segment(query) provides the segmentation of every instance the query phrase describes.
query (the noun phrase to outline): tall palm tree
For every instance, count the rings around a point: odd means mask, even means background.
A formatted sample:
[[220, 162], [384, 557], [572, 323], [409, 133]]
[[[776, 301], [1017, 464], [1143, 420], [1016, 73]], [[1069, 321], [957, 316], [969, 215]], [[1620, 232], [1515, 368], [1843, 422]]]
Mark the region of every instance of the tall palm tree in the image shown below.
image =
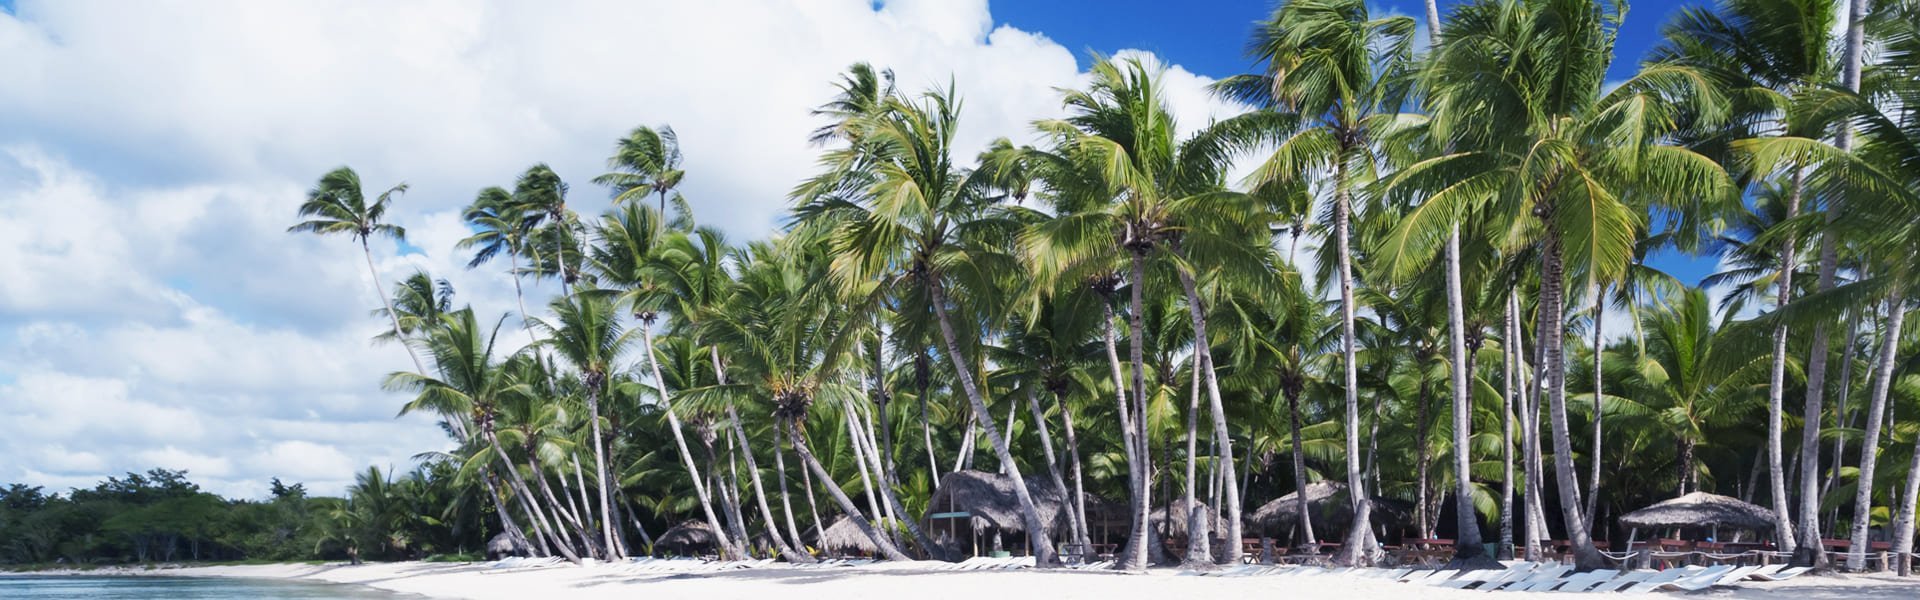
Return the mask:
[[1455, 150], [1409, 167], [1406, 179], [1427, 190], [1457, 189], [1457, 193], [1430, 195], [1427, 203], [1448, 203], [1422, 226], [1436, 240], [1451, 222], [1441, 216], [1468, 210], [1487, 210], [1493, 222], [1513, 224], [1508, 230], [1492, 232], [1506, 251], [1537, 245], [1542, 280], [1539, 335], [1554, 447], [1554, 466], [1563, 517], [1579, 567], [1598, 568], [1603, 560], [1591, 544], [1589, 515], [1583, 514], [1566, 421], [1565, 384], [1566, 269], [1569, 259], [1599, 279], [1609, 279], [1627, 266], [1640, 223], [1624, 198], [1725, 198], [1732, 188], [1723, 170], [1709, 158], [1666, 142], [1681, 100], [1702, 120], [1713, 121], [1725, 114], [1719, 97], [1696, 70], [1676, 65], [1651, 66], [1611, 91], [1602, 90], [1620, 15], [1608, 7], [1570, 0], [1483, 0], [1458, 8], [1427, 73], [1436, 134]]
[[[834, 251], [833, 275], [843, 286], [895, 276], [919, 289], [932, 307], [947, 354], [976, 418], [1011, 480], [1038, 564], [1055, 565], [1054, 549], [1005, 438], [991, 418], [950, 313], [957, 309], [976, 311], [997, 297], [995, 275], [1018, 273], [1017, 263], [1005, 251], [1019, 225], [999, 202], [1001, 196], [988, 186], [984, 173], [955, 165], [952, 148], [960, 107], [949, 91], [929, 92], [919, 104], [899, 97], [887, 98], [884, 112], [858, 118], [859, 144], [829, 152], [822, 160], [825, 172], [796, 189], [803, 213], [814, 212], [805, 206], [831, 204], [840, 219], [829, 242]], [[947, 293], [953, 285], [966, 292], [967, 303], [959, 303]]]
[[538, 273], [559, 278], [565, 294], [571, 294], [573, 286], [580, 278], [583, 260], [580, 245], [578, 216], [567, 206], [566, 195], [570, 187], [547, 164], [536, 164], [528, 169], [516, 180], [512, 195], [512, 204], [521, 207], [525, 215], [524, 228], [536, 232], [528, 235], [528, 240], [534, 267]]
[[715, 532], [719, 546], [730, 555], [743, 554], [745, 540], [735, 540], [728, 536], [712, 506], [712, 498], [691, 452], [686, 444], [681, 419], [674, 408], [660, 368], [658, 349], [653, 341], [652, 328], [661, 308], [670, 303], [669, 287], [660, 282], [667, 274], [660, 259], [660, 249], [669, 233], [658, 214], [635, 202], [611, 210], [604, 216], [598, 229], [602, 243], [593, 248], [592, 267], [596, 273], [620, 290], [618, 303], [641, 320], [639, 331], [656, 388], [683, 463], [709, 525]]
[[1353, 525], [1336, 559], [1340, 564], [1369, 565], [1381, 552], [1368, 524], [1372, 506], [1362, 481], [1359, 439], [1359, 401], [1352, 242], [1353, 193], [1374, 178], [1373, 167], [1379, 163], [1373, 136], [1394, 126], [1402, 90], [1399, 82], [1410, 65], [1414, 20], [1403, 16], [1372, 17], [1363, 0], [1294, 0], [1282, 5], [1257, 29], [1248, 47], [1255, 58], [1266, 64], [1264, 73], [1231, 77], [1216, 85], [1221, 94], [1300, 117], [1296, 125], [1253, 175], [1255, 182], [1308, 181], [1324, 175], [1331, 206], [1335, 274], [1320, 281], [1335, 280], [1341, 295], [1348, 465], [1347, 482], [1354, 513]]
[[509, 259], [509, 274], [513, 282], [522, 326], [529, 338], [529, 343], [536, 343], [521, 281], [520, 257], [529, 251], [527, 240], [531, 222], [527, 214], [529, 206], [521, 205], [516, 197], [505, 189], [496, 186], [482, 189], [462, 213], [462, 219], [474, 233], [456, 244], [456, 249], [474, 251], [466, 267], [472, 269], [503, 254]]
[[660, 214], [667, 215], [667, 200], [684, 178], [685, 173], [681, 166], [683, 159], [676, 132], [669, 126], [662, 125], [658, 128], [639, 126], [617, 142], [614, 154], [607, 160], [610, 171], [593, 179], [594, 183], [608, 187], [613, 191], [615, 204], [637, 201], [651, 194], [657, 194]]
[[[390, 319], [398, 324], [399, 329], [386, 331], [377, 336], [377, 340], [397, 340], [406, 343], [411, 338], [421, 337], [440, 321], [441, 316], [452, 311], [453, 288], [445, 279], [435, 280], [425, 270], [417, 270], [396, 285], [388, 304], [400, 312], [398, 316]], [[373, 315], [379, 317], [393, 317], [384, 309], [375, 309]]]
[[[372, 203], [368, 203], [358, 173], [344, 166], [324, 174], [307, 194], [307, 198], [298, 209], [298, 216], [304, 220], [288, 228], [287, 232], [326, 235], [346, 234], [360, 244], [376, 294], [382, 298], [394, 331], [404, 331], [372, 261], [369, 240], [376, 235], [396, 240], [405, 240], [405, 229], [383, 221], [396, 195], [407, 190], [406, 183], [399, 184], [379, 194]], [[419, 374], [428, 372], [412, 347], [404, 345]]]
[[[1752, 99], [1737, 103], [1734, 127], [1716, 127], [1701, 133], [1692, 144], [1724, 162], [1731, 161], [1725, 150], [1737, 139], [1775, 135], [1806, 135], [1807, 120], [1792, 114], [1788, 97], [1805, 89], [1828, 85], [1839, 69], [1831, 54], [1839, 12], [1833, 0], [1723, 0], [1716, 8], [1686, 8], [1663, 30], [1663, 39], [1650, 56], [1650, 63], [1687, 64], [1715, 76], [1738, 97]], [[1818, 464], [1818, 420], [1822, 410], [1828, 349], [1825, 324], [1814, 325], [1808, 366], [1804, 416], [1814, 425], [1803, 427], [1800, 463]], [[1802, 469], [1798, 534], [1781, 542], [1800, 564], [1824, 566], [1819, 519], [1818, 469]], [[1768, 422], [1771, 430], [1779, 427], [1785, 383], [1788, 325], [1782, 320], [1773, 333], [1774, 353]], [[1790, 303], [1799, 245], [1794, 236], [1787, 236], [1777, 249], [1779, 260], [1775, 303]], [[1803, 194], [1803, 166], [1789, 166], [1785, 203], [1787, 220], [1799, 215]], [[1772, 495], [1781, 533], [1795, 531], [1789, 515], [1785, 482], [1776, 482]], [[1833, 269], [1823, 264], [1818, 285], [1823, 289], [1832, 287]], [[1779, 442], [1770, 441], [1768, 450], [1770, 458], [1780, 453]], [[1747, 175], [1764, 181], [1775, 178], [1771, 172]], [[1829, 238], [1822, 245], [1831, 251]]]
[[539, 323], [548, 336], [544, 344], [578, 371], [584, 387], [598, 490], [600, 540], [613, 558], [622, 558], [620, 546], [615, 541], [614, 529], [618, 522], [613, 517], [611, 497], [618, 484], [609, 475], [602, 421], [601, 400], [606, 397], [609, 377], [615, 372], [617, 362], [631, 347], [631, 332], [620, 324], [619, 315], [605, 293], [586, 293], [558, 299], [550, 305], [557, 323]]

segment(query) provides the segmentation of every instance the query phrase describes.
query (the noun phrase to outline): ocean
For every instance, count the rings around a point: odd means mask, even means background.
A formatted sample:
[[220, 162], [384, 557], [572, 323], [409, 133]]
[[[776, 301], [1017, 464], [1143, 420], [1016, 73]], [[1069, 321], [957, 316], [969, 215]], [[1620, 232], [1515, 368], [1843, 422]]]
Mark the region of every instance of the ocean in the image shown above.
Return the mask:
[[115, 577], [0, 575], [0, 599], [11, 600], [139, 600], [156, 599], [179, 600], [351, 600], [418, 598], [359, 586], [252, 579], [123, 576]]

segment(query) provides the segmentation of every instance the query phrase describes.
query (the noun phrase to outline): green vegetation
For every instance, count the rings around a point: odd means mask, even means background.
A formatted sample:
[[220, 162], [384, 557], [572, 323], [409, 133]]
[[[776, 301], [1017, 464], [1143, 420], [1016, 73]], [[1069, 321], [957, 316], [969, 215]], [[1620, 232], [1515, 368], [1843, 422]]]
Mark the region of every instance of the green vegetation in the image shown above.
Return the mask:
[[91, 489], [76, 489], [66, 494], [48, 494], [41, 488], [14, 484], [0, 490], [0, 565], [9, 568], [78, 568], [106, 564], [195, 562], [207, 565], [349, 559], [358, 556], [383, 559], [424, 558], [459, 552], [469, 557], [483, 551], [486, 538], [481, 518], [450, 484], [454, 467], [442, 461], [429, 462], [395, 480], [373, 468], [361, 474], [345, 498], [309, 497], [303, 485], [273, 481], [268, 501], [229, 500], [201, 490], [184, 472], [159, 469], [110, 478]]

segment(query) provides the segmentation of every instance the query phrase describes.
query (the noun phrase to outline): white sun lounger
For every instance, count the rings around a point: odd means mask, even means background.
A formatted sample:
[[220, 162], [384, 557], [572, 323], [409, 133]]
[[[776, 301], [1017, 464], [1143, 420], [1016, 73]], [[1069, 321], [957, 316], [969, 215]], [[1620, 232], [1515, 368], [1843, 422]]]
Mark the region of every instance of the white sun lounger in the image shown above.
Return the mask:
[[1440, 587], [1464, 589], [1473, 586], [1478, 585], [1504, 577], [1510, 577], [1518, 567], [1511, 567], [1503, 570], [1490, 569], [1466, 571], [1457, 577], [1445, 580], [1435, 584]]
[[1502, 588], [1515, 591], [1536, 589], [1536, 586], [1551, 586], [1561, 584], [1561, 578], [1573, 569], [1572, 565], [1543, 565], [1526, 577], [1508, 581], [1497, 581], [1482, 585], [1479, 589], [1485, 591], [1494, 591]]
[[[1644, 582], [1661, 575], [1665, 571], [1639, 570], [1624, 573], [1613, 579], [1600, 583], [1585, 591], [1592, 592], [1611, 592], [1620, 590], [1628, 586]], [[1682, 574], [1674, 574], [1665, 581], [1679, 578]]]
[[1729, 585], [1741, 581], [1745, 579], [1754, 573], [1759, 571], [1763, 567], [1756, 565], [1738, 567], [1726, 573], [1719, 579], [1715, 581], [1712, 585]]
[[1807, 572], [1812, 569], [1808, 567], [1793, 567], [1779, 570], [1770, 573], [1763, 571], [1754, 573], [1748, 576], [1752, 579], [1760, 581], [1783, 581]]
[[1621, 572], [1611, 569], [1601, 569], [1583, 573], [1575, 573], [1550, 581], [1533, 583], [1524, 587], [1518, 586], [1507, 588], [1512, 591], [1518, 591], [1522, 590], [1540, 592], [1550, 591], [1575, 592], [1583, 592], [1597, 584], [1608, 581], [1617, 576]]
[[1407, 581], [1413, 583], [1432, 586], [1440, 584], [1462, 574], [1462, 571], [1456, 570], [1439, 569], [1428, 573], [1427, 571], [1425, 576], [1417, 576]]
[[[1661, 575], [1620, 591], [1629, 594], [1642, 594], [1664, 589], [1678, 589], [1693, 591], [1709, 587], [1723, 575], [1732, 570], [1733, 566], [1717, 566], [1704, 569], [1690, 567], [1685, 569], [1671, 569], [1661, 572]], [[1662, 577], [1671, 571], [1683, 571], [1672, 578]]]

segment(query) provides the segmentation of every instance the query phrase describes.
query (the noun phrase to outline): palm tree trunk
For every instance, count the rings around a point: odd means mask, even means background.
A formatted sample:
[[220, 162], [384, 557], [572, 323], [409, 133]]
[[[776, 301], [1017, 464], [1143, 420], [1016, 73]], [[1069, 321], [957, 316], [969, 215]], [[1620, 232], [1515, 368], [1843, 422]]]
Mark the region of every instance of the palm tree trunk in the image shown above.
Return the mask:
[[[569, 453], [569, 459], [575, 480], [580, 501], [580, 505], [573, 508], [574, 514], [586, 516], [585, 521], [591, 521], [591, 516], [580, 507], [592, 507], [587, 495], [589, 489], [584, 480], [584, 476], [576, 455]], [[565, 472], [561, 472], [559, 476], [564, 491], [566, 480]], [[569, 496], [568, 501], [571, 506], [574, 497]]]
[[1359, 567], [1372, 566], [1378, 548], [1370, 527], [1371, 499], [1363, 480], [1360, 461], [1357, 344], [1355, 326], [1355, 301], [1350, 227], [1351, 210], [1350, 192], [1347, 188], [1345, 162], [1336, 165], [1334, 204], [1334, 235], [1337, 247], [1338, 276], [1341, 300], [1343, 380], [1346, 412], [1346, 448], [1348, 467], [1347, 481], [1353, 516], [1352, 526], [1335, 560], [1340, 565]]
[[512, 543], [518, 548], [525, 548], [531, 551], [534, 547], [525, 537], [524, 533], [507, 509], [506, 501], [502, 498], [494, 475], [490, 467], [483, 477], [488, 493], [489, 502], [495, 510], [497, 519], [500, 521], [503, 533], [507, 534]]
[[1502, 335], [1505, 339], [1502, 344], [1502, 396], [1501, 453], [1502, 467], [1500, 539], [1496, 551], [1496, 559], [1508, 560], [1513, 558], [1513, 545], [1514, 471], [1513, 448], [1514, 396], [1518, 387], [1514, 378], [1515, 370], [1515, 343], [1519, 340], [1515, 327], [1515, 315], [1511, 295], [1503, 310]]
[[1446, 256], [1450, 362], [1452, 368], [1454, 465], [1456, 484], [1455, 488], [1457, 521], [1456, 560], [1486, 559], [1472, 499], [1470, 448], [1472, 403], [1470, 395], [1468, 361], [1462, 287], [1459, 226], [1455, 224], [1448, 238]]
[[[781, 534], [766, 498], [759, 471], [750, 440], [742, 426], [733, 402], [728, 399], [726, 407], [731, 428], [742, 450], [751, 477], [750, 481], [756, 504], [770, 538], [776, 549], [789, 562], [810, 563], [814, 562], [811, 556], [796, 551]], [[715, 353], [716, 370], [718, 374], [718, 357]]]
[[[1544, 479], [1539, 432], [1538, 377], [1530, 377], [1529, 364], [1538, 365], [1542, 345], [1536, 345], [1532, 362], [1521, 361], [1516, 370], [1519, 378], [1517, 395], [1521, 408], [1520, 420], [1522, 435], [1522, 447], [1527, 521], [1525, 525], [1525, 560], [1539, 562], [1542, 558], [1541, 542], [1547, 534], [1543, 519], [1542, 484]], [[1516, 359], [1525, 357], [1524, 332], [1520, 320], [1518, 294], [1509, 297], [1510, 308], [1515, 314], [1513, 337]]]
[[1879, 364], [1869, 405], [1860, 456], [1851, 531], [1851, 551], [1847, 554], [1846, 568], [1857, 571], [1864, 569], [1869, 540], [1868, 536], [1879, 439], [1892, 379], [1896, 376], [1897, 354], [1905, 315], [1903, 282], [1896, 278], [1892, 293], [1887, 300], [1888, 322], [1879, 357]]
[[1590, 450], [1590, 473], [1584, 510], [1585, 522], [1596, 523], [1603, 455], [1604, 394], [1603, 389], [1603, 322], [1605, 310], [1605, 285], [1595, 285], [1593, 290], [1594, 314], [1591, 349], [1593, 374], [1592, 423], [1592, 434]]
[[1140, 444], [1135, 438], [1138, 430], [1134, 425], [1128, 398], [1128, 391], [1118, 354], [1114, 324], [1116, 317], [1109, 303], [1103, 302], [1104, 320], [1104, 344], [1114, 382], [1118, 416], [1121, 423], [1122, 446], [1127, 460], [1129, 496], [1129, 535], [1115, 564], [1116, 570], [1138, 570], [1146, 567], [1146, 520], [1150, 509], [1144, 507], [1145, 497], [1143, 470], [1147, 469], [1139, 452]]
[[1123, 437], [1132, 442], [1130, 465], [1137, 465], [1138, 469], [1130, 469], [1133, 499], [1131, 506], [1134, 511], [1130, 516], [1130, 532], [1125, 552], [1114, 568], [1124, 570], [1135, 570], [1145, 568], [1153, 548], [1159, 547], [1150, 529], [1152, 464], [1145, 429], [1146, 416], [1143, 409], [1145, 392], [1144, 343], [1143, 323], [1144, 303], [1143, 291], [1145, 274], [1144, 253], [1135, 250], [1131, 256], [1130, 311], [1128, 318], [1130, 347], [1129, 360], [1131, 367], [1131, 396], [1128, 410], [1122, 413], [1128, 433]]
[[[1772, 359], [1768, 395], [1768, 463], [1770, 486], [1770, 502], [1776, 514], [1775, 534], [1782, 551], [1796, 552], [1799, 540], [1795, 535], [1786, 490], [1783, 454], [1782, 425], [1788, 338], [1789, 334], [1787, 322], [1783, 318], [1773, 329]], [[1779, 256], [1781, 262], [1776, 285], [1776, 310], [1790, 302], [1797, 247], [1795, 236], [1788, 234], [1782, 243]], [[1802, 181], [1801, 169], [1795, 167], [1785, 217], [1790, 220], [1798, 216], [1801, 201]], [[1809, 551], [1817, 553], [1818, 545]]]
[[[1416, 449], [1416, 488], [1415, 519], [1421, 538], [1435, 538], [1433, 512], [1430, 508], [1430, 479], [1431, 457], [1430, 430], [1430, 400], [1424, 374], [1419, 372], [1417, 387], [1416, 435], [1414, 441]], [[1417, 362], [1424, 365], [1425, 359]]]
[[915, 367], [918, 390], [916, 398], [928, 466], [928, 475], [933, 481], [934, 490], [938, 489], [941, 477], [931, 432], [927, 398], [930, 393], [930, 377], [928, 371], [927, 358], [923, 350], [916, 350]]
[[942, 283], [937, 279], [929, 279], [927, 285], [946, 347], [960, 382], [974, 410], [976, 419], [980, 424], [1009, 476], [1015, 494], [1018, 499], [1024, 524], [1033, 549], [1038, 568], [1052, 567], [1058, 563], [1047, 524], [1042, 522], [1024, 479], [1014, 461], [1007, 443], [999, 434], [987, 410], [984, 399], [977, 388], [968, 362], [961, 352], [946, 305], [946, 298]]
[[[1555, 458], [1554, 467], [1564, 524], [1578, 569], [1588, 571], [1604, 567], [1604, 560], [1593, 544], [1581, 505], [1579, 484], [1573, 463], [1570, 435], [1567, 418], [1564, 346], [1565, 342], [1564, 287], [1561, 240], [1558, 232], [1548, 226], [1542, 241], [1542, 287], [1540, 295], [1540, 343], [1543, 348], [1543, 365], [1547, 387]], [[1551, 222], [1550, 217], [1542, 216], [1543, 222]]]
[[359, 240], [363, 249], [363, 255], [376, 292], [384, 304], [396, 337], [400, 342], [415, 366], [417, 372], [423, 375], [430, 375], [429, 371], [424, 368], [424, 364], [411, 345], [407, 344], [401, 327], [397, 319], [397, 313], [385, 289], [372, 260], [369, 243], [365, 237], [361, 236]]
[[1676, 497], [1689, 493], [1693, 486], [1696, 459], [1695, 455], [1696, 443], [1691, 435], [1683, 434], [1679, 442], [1679, 459], [1678, 488]]
[[1313, 529], [1310, 510], [1310, 502], [1306, 492], [1308, 483], [1301, 432], [1301, 419], [1299, 401], [1302, 386], [1297, 382], [1298, 376], [1283, 376], [1282, 389], [1288, 403], [1292, 472], [1296, 493], [1296, 507], [1301, 535], [1298, 546], [1310, 554], [1318, 554], [1318, 539]]
[[1906, 482], [1899, 509], [1893, 523], [1894, 537], [1891, 550], [1897, 555], [1895, 570], [1899, 576], [1904, 577], [1911, 575], [1912, 558], [1914, 545], [1916, 514], [1916, 500], [1920, 498], [1920, 438], [1916, 438], [1915, 448], [1911, 458]]
[[860, 411], [852, 410], [853, 418], [860, 423], [867, 449], [866, 455], [874, 462], [873, 467], [879, 474], [881, 499], [885, 502], [883, 506], [887, 515], [906, 529], [915, 542], [936, 560], [948, 560], [942, 548], [933, 544], [931, 540], [920, 527], [918, 520], [910, 517], [898, 497], [894, 475], [880, 458], [881, 452], [873, 446], [876, 442], [873, 436], [872, 418], [861, 419]]
[[1210, 528], [1205, 517], [1207, 513], [1196, 500], [1197, 475], [1196, 471], [1199, 400], [1201, 384], [1200, 371], [1204, 366], [1199, 354], [1204, 350], [1196, 343], [1192, 364], [1190, 401], [1186, 411], [1186, 459], [1184, 485], [1184, 505], [1188, 514], [1177, 516], [1169, 513], [1167, 519], [1183, 517], [1187, 520], [1187, 551], [1183, 561], [1187, 568], [1211, 566]]
[[[1073, 502], [1076, 497], [1067, 487], [1056, 457], [1045, 415], [1034, 392], [1029, 388], [1027, 395], [1028, 405], [1033, 418], [1051, 479], [1056, 491], [1065, 502]], [[1090, 547], [1081, 516], [1073, 506], [1065, 506], [1069, 522], [1071, 539], [1083, 555]]]
[[723, 558], [734, 559], [745, 555], [736, 541], [727, 536], [712, 506], [711, 500], [685, 439], [681, 422], [671, 404], [660, 369], [657, 353], [650, 327], [643, 324], [641, 328], [656, 389], [670, 425], [678, 450], [701, 505], [705, 517], [716, 538], [716, 543]]
[[783, 442], [784, 430], [777, 426], [773, 429], [775, 434], [774, 455], [776, 459], [777, 481], [779, 485], [780, 496], [787, 529], [795, 547], [805, 546], [803, 540], [794, 518], [794, 512], [788, 490], [788, 476], [785, 464]]
[[[1844, 430], [1851, 427], [1852, 423], [1848, 410], [1855, 361], [1851, 357], [1859, 341], [1860, 315], [1858, 310], [1849, 310], [1847, 324], [1848, 330], [1842, 349], [1842, 369], [1840, 377], [1840, 388], [1834, 415], [1834, 425]], [[1827, 478], [1818, 492], [1823, 499], [1838, 479], [1845, 451], [1845, 435], [1835, 435], [1832, 453], [1831, 465], [1827, 472]]]
[[598, 499], [600, 504], [600, 530], [603, 544], [607, 548], [609, 559], [620, 559], [612, 531], [612, 514], [608, 472], [606, 466], [605, 439], [600, 424], [599, 397], [602, 392], [603, 383], [588, 385], [587, 394], [588, 414], [590, 419], [597, 478], [599, 485]]
[[1076, 431], [1071, 411], [1064, 394], [1055, 394], [1055, 400], [1062, 417], [1068, 459], [1070, 460], [1071, 475], [1073, 482], [1072, 508], [1076, 516], [1078, 529], [1075, 533], [1076, 540], [1083, 544], [1089, 544], [1086, 548], [1091, 550], [1086, 509], [1082, 463]]
[[[562, 503], [558, 498], [566, 494], [555, 495], [536, 458], [530, 450], [529, 455], [529, 466], [535, 481], [551, 507], [555, 516], [554, 529], [562, 535], [563, 543], [570, 545], [578, 544], [582, 554], [591, 557], [599, 556], [595, 543], [585, 524], [591, 517], [583, 518], [581, 513], [570, 511], [567, 505]], [[572, 537], [564, 537], [569, 533], [563, 528], [569, 525], [573, 526]]]
[[884, 518], [883, 510], [875, 493], [875, 486], [869, 474], [869, 464], [866, 453], [866, 446], [858, 432], [852, 413], [853, 407], [849, 405], [841, 409], [842, 420], [848, 435], [848, 439], [851, 444], [862, 487], [868, 503], [868, 510], [878, 518]]
[[796, 452], [812, 473], [824, 482], [824, 486], [849, 520], [872, 540], [883, 556], [890, 560], [907, 561], [911, 559], [894, 546], [887, 536], [881, 535], [863, 515], [810, 451], [807, 443], [791, 422], [782, 424], [787, 434], [792, 441]]
[[579, 556], [552, 531], [547, 529], [547, 517], [535, 497], [529, 490], [523, 478], [517, 470], [512, 467], [513, 462], [498, 442], [497, 437], [489, 432], [487, 436], [489, 445], [491, 446], [509, 474], [509, 482], [522, 499], [522, 503], [533, 516], [532, 521], [537, 534], [555, 542], [555, 548], [568, 560], [576, 563], [580, 562]]
[[[1223, 534], [1226, 546], [1221, 559], [1222, 564], [1238, 564], [1241, 559], [1241, 529], [1242, 525], [1239, 486], [1234, 457], [1231, 434], [1227, 421], [1216, 372], [1214, 367], [1205, 316], [1205, 307], [1192, 275], [1184, 270], [1176, 269], [1185, 294], [1196, 339], [1195, 355], [1198, 360], [1198, 367], [1205, 380], [1213, 429], [1213, 438], [1219, 449], [1218, 471], [1221, 475], [1225, 507], [1224, 519], [1226, 530]], [[1173, 245], [1174, 252], [1181, 253], [1176, 241]]]

